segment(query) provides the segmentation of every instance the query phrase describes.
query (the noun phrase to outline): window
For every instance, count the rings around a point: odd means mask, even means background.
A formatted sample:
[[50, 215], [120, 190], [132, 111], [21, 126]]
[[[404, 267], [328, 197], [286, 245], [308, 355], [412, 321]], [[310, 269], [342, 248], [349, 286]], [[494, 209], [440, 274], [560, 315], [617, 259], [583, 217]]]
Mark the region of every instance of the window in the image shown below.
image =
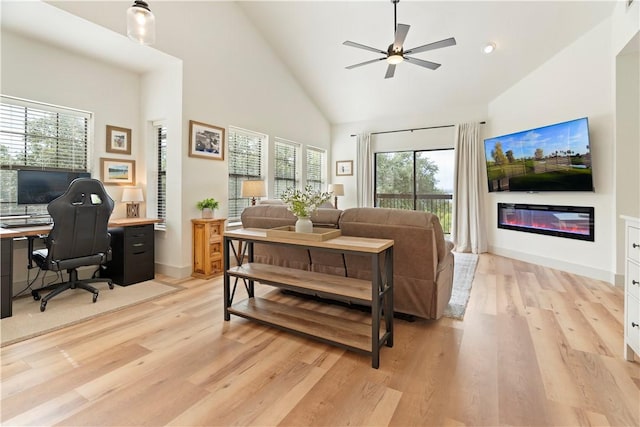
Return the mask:
[[326, 191], [325, 187], [326, 181], [326, 151], [312, 147], [308, 147], [306, 151], [306, 164], [307, 168], [306, 175], [306, 184], [309, 185], [317, 191]]
[[382, 207], [417, 210], [430, 212], [438, 216], [445, 233], [450, 233], [451, 226], [454, 171], [454, 149], [449, 149], [437, 150], [413, 151], [379, 153], [375, 153], [375, 206]]
[[46, 214], [46, 205], [17, 205], [17, 169], [53, 170], [83, 172], [88, 171], [87, 162], [87, 149], [89, 142], [89, 123], [92, 115], [87, 112], [28, 101], [2, 95], [0, 99], [0, 215], [34, 214]]
[[274, 162], [275, 166], [274, 179], [274, 197], [279, 198], [286, 189], [291, 187], [295, 188], [299, 187], [300, 166], [299, 155], [300, 145], [295, 143], [277, 138], [275, 140], [275, 147]]
[[158, 162], [157, 166], [158, 170], [157, 183], [157, 217], [165, 222], [166, 220], [166, 171], [167, 149], [167, 129], [165, 125], [160, 125], [155, 127], [157, 138], [157, 144]]
[[242, 211], [245, 207], [249, 206], [250, 200], [246, 198], [241, 198], [241, 182], [248, 179], [262, 179], [264, 167], [263, 160], [263, 151], [265, 150], [268, 139], [266, 135], [233, 127], [229, 127], [228, 147], [229, 167], [229, 182], [228, 192], [229, 196], [228, 211], [229, 220], [238, 220]]

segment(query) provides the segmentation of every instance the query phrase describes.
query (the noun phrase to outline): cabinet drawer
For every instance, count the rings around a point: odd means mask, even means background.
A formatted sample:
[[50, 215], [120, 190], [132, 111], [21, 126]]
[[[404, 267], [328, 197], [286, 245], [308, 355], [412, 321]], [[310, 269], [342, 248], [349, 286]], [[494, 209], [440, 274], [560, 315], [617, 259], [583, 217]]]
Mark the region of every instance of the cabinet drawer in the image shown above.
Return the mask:
[[640, 354], [640, 300], [627, 295], [628, 301], [627, 299], [625, 331], [628, 345], [632, 347], [637, 354]]
[[629, 226], [627, 228], [627, 253], [628, 258], [640, 263], [640, 228]]
[[632, 261], [627, 260], [626, 290], [627, 293], [637, 299], [640, 299], [640, 266]]

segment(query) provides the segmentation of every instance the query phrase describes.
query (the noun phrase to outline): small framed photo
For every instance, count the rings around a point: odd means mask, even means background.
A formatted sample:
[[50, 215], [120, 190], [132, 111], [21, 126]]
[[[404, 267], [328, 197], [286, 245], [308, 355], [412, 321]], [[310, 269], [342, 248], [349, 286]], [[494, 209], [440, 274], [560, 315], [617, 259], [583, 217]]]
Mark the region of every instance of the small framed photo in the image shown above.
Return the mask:
[[106, 152], [112, 153], [123, 154], [131, 154], [131, 129], [129, 129], [108, 125], [107, 124]]
[[106, 185], [135, 185], [135, 160], [128, 160], [105, 158], [101, 158], [101, 181]]
[[351, 160], [344, 160], [342, 161], [336, 161], [336, 176], [352, 176], [353, 174], [353, 161]]
[[189, 123], [189, 156], [217, 160], [224, 160], [225, 129], [220, 127], [215, 126], [190, 120]]

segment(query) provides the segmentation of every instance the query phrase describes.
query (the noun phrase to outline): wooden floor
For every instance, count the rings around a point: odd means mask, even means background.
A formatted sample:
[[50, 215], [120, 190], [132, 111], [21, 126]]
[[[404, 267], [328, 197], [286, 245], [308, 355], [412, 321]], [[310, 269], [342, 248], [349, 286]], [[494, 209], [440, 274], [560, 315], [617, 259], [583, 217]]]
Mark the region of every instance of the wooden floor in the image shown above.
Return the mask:
[[[288, 426], [393, 425], [397, 426], [594, 425], [640, 426], [640, 364], [623, 360], [623, 292], [605, 283], [484, 253], [480, 259], [467, 312], [463, 322], [445, 318], [438, 321], [395, 321], [395, 346], [381, 350], [380, 370], [370, 368], [370, 358], [233, 317], [230, 322], [223, 322], [221, 278], [209, 281], [194, 279], [182, 283], [186, 290], [1, 349], [1, 421], [3, 425], [59, 425], [160, 426], [217, 425]], [[295, 300], [297, 304], [345, 317], [363, 317], [361, 312], [315, 302]], [[296, 298], [278, 293], [274, 298]], [[48, 309], [56, 309], [54, 299]]]

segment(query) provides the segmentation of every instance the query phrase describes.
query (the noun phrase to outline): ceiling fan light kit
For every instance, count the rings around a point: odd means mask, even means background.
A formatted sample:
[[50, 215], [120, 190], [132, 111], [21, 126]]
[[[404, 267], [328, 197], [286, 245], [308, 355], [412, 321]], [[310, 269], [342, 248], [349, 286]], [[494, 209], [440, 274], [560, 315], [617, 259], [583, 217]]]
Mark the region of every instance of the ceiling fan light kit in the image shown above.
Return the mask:
[[344, 41], [344, 45], [366, 50], [381, 54], [385, 56], [345, 67], [350, 69], [384, 60], [389, 64], [384, 78], [390, 78], [394, 76], [396, 65], [406, 61], [422, 67], [434, 70], [441, 66], [440, 64], [408, 56], [409, 55], [446, 47], [456, 45], [456, 41], [453, 37], [413, 48], [405, 51], [403, 45], [410, 26], [405, 24], [397, 24], [397, 4], [400, 0], [391, 0], [394, 6], [394, 42], [390, 45], [386, 51], [350, 41]]
[[485, 54], [489, 54], [493, 52], [495, 50], [496, 46], [496, 44], [492, 42], [489, 42], [483, 46], [483, 51]]

